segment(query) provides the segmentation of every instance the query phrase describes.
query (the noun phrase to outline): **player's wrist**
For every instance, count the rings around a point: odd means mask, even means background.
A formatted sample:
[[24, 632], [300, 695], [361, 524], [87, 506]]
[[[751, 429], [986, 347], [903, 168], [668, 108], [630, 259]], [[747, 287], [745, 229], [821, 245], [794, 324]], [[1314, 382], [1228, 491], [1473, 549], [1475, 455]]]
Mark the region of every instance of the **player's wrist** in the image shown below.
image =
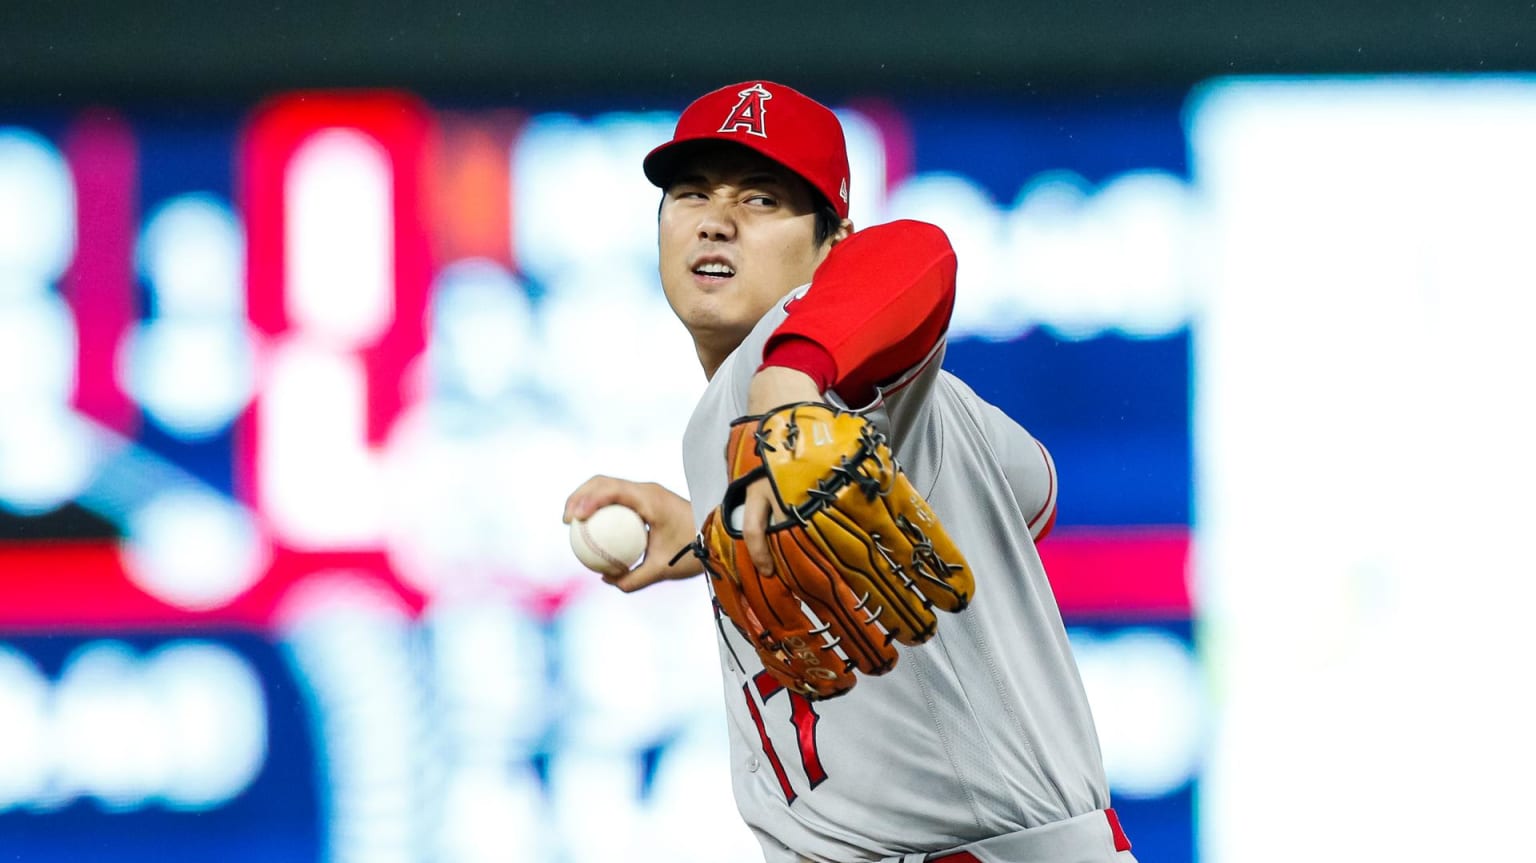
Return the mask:
[[782, 366], [771, 366], [759, 370], [754, 376], [749, 387], [747, 411], [751, 416], [765, 414], [782, 405], [803, 402], [819, 402], [823, 400], [823, 391], [811, 376], [802, 371]]

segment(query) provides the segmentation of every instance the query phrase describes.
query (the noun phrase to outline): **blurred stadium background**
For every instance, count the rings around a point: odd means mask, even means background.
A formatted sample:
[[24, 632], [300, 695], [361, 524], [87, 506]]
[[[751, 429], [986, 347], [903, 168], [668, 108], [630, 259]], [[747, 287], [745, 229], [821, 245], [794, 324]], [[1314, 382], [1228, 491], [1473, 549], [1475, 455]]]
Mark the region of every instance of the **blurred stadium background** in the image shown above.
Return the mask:
[[1063, 480], [1059, 526], [1043, 547], [1093, 700], [1117, 807], [1143, 861], [1515, 859], [1510, 836], [1532, 803], [1530, 560], [1535, 290], [1536, 12], [1524, 4], [1169, 4], [1132, 10], [1095, 4], [780, 4], [771, 10], [675, 3], [664, 16], [625, 4], [292, 5], [17, 3], [0, 12], [0, 861], [427, 861], [746, 861], [758, 856], [729, 799], [722, 704], [707, 599], [691, 582], [624, 596], [595, 584], [570, 555], [558, 513], [568, 490], [594, 471], [683, 485], [675, 447], [702, 379], [654, 280], [654, 204], [637, 165], [693, 94], [748, 76], [784, 80], [838, 107], [851, 137], [856, 224], [913, 216], [940, 223], [958, 247], [961, 288], [947, 363], [1051, 446]]

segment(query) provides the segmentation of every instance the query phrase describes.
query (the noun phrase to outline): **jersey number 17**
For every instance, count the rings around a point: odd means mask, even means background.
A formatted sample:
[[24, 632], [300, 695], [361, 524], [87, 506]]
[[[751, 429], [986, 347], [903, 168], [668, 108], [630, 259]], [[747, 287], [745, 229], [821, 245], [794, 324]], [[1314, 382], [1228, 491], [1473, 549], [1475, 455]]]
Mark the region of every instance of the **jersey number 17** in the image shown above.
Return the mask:
[[[763, 752], [774, 772], [788, 803], [793, 803], [798, 797], [790, 783], [784, 766], [766, 730], [763, 717], [757, 703], [760, 698], [765, 708], [773, 696], [780, 692], [787, 693], [791, 707], [790, 718], [795, 730], [802, 766], [810, 788], [814, 789], [828, 777], [818, 755], [815, 730], [819, 719], [810, 700], [803, 695], [789, 690], [765, 670], [757, 673], [750, 683], [744, 683], [742, 688], [747, 705], [758, 732]], [[756, 689], [757, 699], [753, 695], [752, 689]]]

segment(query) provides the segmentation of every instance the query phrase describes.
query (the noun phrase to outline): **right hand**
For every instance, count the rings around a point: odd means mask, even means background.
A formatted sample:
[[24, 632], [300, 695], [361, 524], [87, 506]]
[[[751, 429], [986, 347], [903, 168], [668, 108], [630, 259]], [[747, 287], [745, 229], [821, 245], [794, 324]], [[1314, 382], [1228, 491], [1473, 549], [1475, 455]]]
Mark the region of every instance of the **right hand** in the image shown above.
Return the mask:
[[602, 575], [603, 580], [626, 592], [632, 592], [664, 580], [691, 577], [703, 573], [702, 562], [693, 554], [681, 555], [674, 566], [670, 562], [678, 552], [693, 542], [697, 534], [689, 501], [656, 483], [640, 483], [597, 474], [583, 483], [567, 498], [562, 521], [568, 525], [573, 519], [586, 519], [603, 506], [618, 503], [635, 510], [650, 528], [643, 561], [631, 571], [617, 575]]

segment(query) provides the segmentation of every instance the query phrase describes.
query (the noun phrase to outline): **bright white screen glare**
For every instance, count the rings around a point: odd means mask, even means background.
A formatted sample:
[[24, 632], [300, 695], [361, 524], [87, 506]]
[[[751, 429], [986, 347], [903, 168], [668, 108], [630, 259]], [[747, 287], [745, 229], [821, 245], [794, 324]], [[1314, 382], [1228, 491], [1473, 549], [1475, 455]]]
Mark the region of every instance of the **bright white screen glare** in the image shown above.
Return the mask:
[[183, 439], [199, 440], [226, 428], [246, 406], [253, 392], [255, 357], [246, 328], [239, 317], [231, 321], [169, 318], [153, 321], [133, 331], [125, 345], [126, 358], [125, 388], [160, 425]]
[[53, 144], [32, 131], [13, 127], [0, 127], [0, 303], [9, 291], [24, 288], [41, 291], [64, 272], [75, 250], [75, 201], [73, 180], [63, 156]]
[[368, 347], [390, 323], [394, 313], [393, 181], [388, 155], [373, 139], [351, 129], [335, 128], [316, 133], [295, 152], [285, 177], [287, 273], [286, 278], [288, 311], [296, 325], [342, 349]]
[[76, 368], [77, 338], [75, 324], [69, 307], [57, 293], [39, 292], [28, 296], [0, 297], [0, 421], [11, 412], [22, 413], [36, 405], [64, 406], [73, 391]]
[[185, 609], [202, 610], [224, 605], [254, 584], [265, 571], [269, 559], [250, 513], [203, 490], [165, 490], [128, 515], [125, 554], [126, 569], [130, 577], [148, 593]]
[[26, 656], [0, 642], [0, 728], [7, 729], [0, 737], [0, 814], [21, 802], [42, 799], [47, 785], [51, 764], [47, 744], [51, 735], [48, 712], [49, 686], [39, 669]]
[[909, 178], [891, 191], [884, 220], [913, 217], [943, 226], [959, 259], [956, 308], [949, 335], [1005, 340], [1015, 338], [1036, 326], [1045, 326], [1061, 338], [1079, 340], [1116, 330], [1135, 337], [1163, 337], [1187, 325], [1193, 309], [1193, 289], [1200, 272], [1191, 238], [1200, 228], [1185, 182], [1161, 171], [1122, 173], [1096, 189], [1069, 171], [1042, 174], [1021, 188], [1016, 203], [1000, 205], [974, 180], [957, 174], [927, 173]]
[[850, 171], [849, 217], [856, 229], [878, 222], [876, 217], [886, 206], [888, 164], [884, 134], [878, 124], [865, 114], [858, 111], [844, 109], [836, 112], [843, 127]]
[[1170, 635], [1151, 629], [1129, 628], [1104, 637], [1079, 631], [1071, 632], [1073, 651], [1094, 715], [1107, 777], [1116, 795], [1155, 797], [1172, 793], [1191, 782], [1197, 774], [1203, 747], [1205, 700], [1198, 667], [1190, 649]]
[[646, 260], [654, 267], [656, 208], [661, 195], [638, 168], [648, 150], [670, 137], [676, 116], [663, 113], [609, 114], [589, 123], [567, 114], [540, 114], [528, 120], [511, 155], [512, 210], [520, 216], [513, 220], [513, 248], [517, 249], [521, 268], [537, 279], [556, 278], [564, 269], [594, 260], [606, 263]]
[[259, 429], [264, 445], [257, 459], [265, 512], [280, 535], [305, 548], [354, 547], [376, 543], [380, 522], [377, 465], [366, 435], [366, 381], [363, 365], [356, 356], [327, 350], [317, 341], [295, 338], [278, 345], [271, 356]]
[[411, 847], [434, 810], [429, 793], [440, 775], [433, 770], [438, 741], [429, 737], [421, 682], [414, 672], [409, 620], [396, 599], [374, 582], [347, 572], [318, 572], [286, 597], [279, 614], [283, 621], [283, 637], [293, 664], [314, 695], [318, 719], [316, 734], [328, 777], [322, 789], [327, 815], [325, 842], [330, 859], [341, 861], [414, 861]]
[[150, 287], [155, 314], [160, 317], [175, 316], [227, 318], [244, 315], [244, 236], [236, 216], [226, 202], [206, 193], [180, 195], [161, 205], [147, 221], [138, 244], [139, 267]]
[[535, 377], [535, 327], [532, 308], [525, 288], [504, 267], [490, 260], [473, 259], [452, 263], [440, 272], [433, 286], [430, 331], [432, 374], [436, 385], [481, 402], [489, 402], [517, 386], [528, 387]]
[[245, 790], [265, 764], [267, 739], [266, 708], [261, 682], [247, 662], [227, 648], [205, 642], [178, 639], [142, 655], [120, 642], [101, 641], [85, 643], [65, 664], [57, 681], [49, 681], [29, 661], [0, 642], [0, 718], [6, 731], [0, 746], [0, 814], [13, 807], [50, 812], [81, 797], [91, 796], [109, 811], [126, 812], [154, 805], [195, 812], [221, 806]]
[[1196, 180], [1211, 219], [1215, 257], [1210, 295], [1196, 332], [1199, 594], [1220, 719], [1202, 792], [1203, 859], [1215, 862], [1504, 859], [1514, 853], [1508, 831], [1468, 825], [1527, 824], [1536, 745], [1529, 681], [1529, 618], [1536, 594], [1527, 540], [1536, 517], [1536, 418], [1529, 393], [1536, 362], [1536, 289], [1530, 254], [1536, 228], [1536, 81], [1471, 79], [1225, 82], [1207, 89], [1190, 114]]
[[200, 439], [224, 430], [249, 403], [255, 383], [255, 352], [245, 314], [244, 237], [237, 219], [226, 202], [206, 193], [181, 194], [160, 206], [148, 220], [140, 236], [138, 248], [139, 269], [149, 290], [151, 316], [129, 334], [120, 354], [119, 375], [124, 389], [162, 428], [183, 439]]
[[92, 449], [91, 435], [77, 414], [60, 407], [36, 406], [24, 413], [0, 414], [0, 506], [19, 513], [33, 515], [43, 513], [62, 505], [83, 492], [89, 483], [98, 453]]

